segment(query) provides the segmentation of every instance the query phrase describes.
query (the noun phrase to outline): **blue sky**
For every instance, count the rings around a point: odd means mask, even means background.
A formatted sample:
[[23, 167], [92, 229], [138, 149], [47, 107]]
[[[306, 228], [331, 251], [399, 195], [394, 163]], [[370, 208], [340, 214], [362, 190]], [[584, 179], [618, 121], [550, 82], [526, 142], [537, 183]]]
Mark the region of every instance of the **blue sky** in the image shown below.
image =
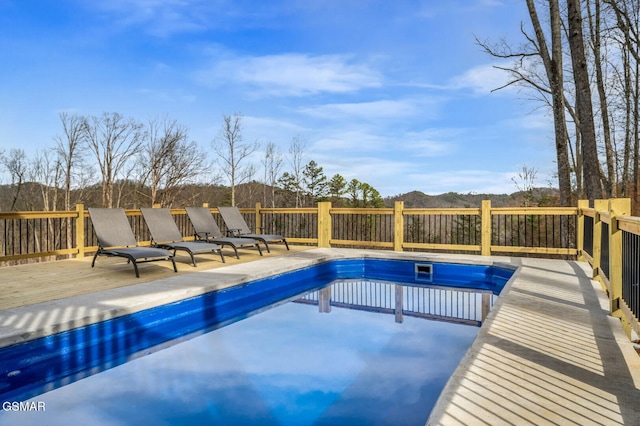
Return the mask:
[[[446, 192], [509, 193], [517, 190], [512, 180], [525, 164], [538, 170], [536, 183], [540, 186], [554, 184], [555, 158], [551, 118], [514, 88], [490, 94], [490, 90], [504, 84], [506, 76], [491, 66], [497, 64], [475, 44], [474, 38], [497, 40], [504, 37], [520, 43], [520, 21], [527, 22], [526, 6], [522, 0], [270, 0], [105, 0], [0, 0], [0, 51], [3, 57], [0, 69], [0, 149], [23, 148], [30, 156], [37, 150], [54, 144], [53, 138], [62, 132], [58, 114], [63, 111], [87, 115], [117, 112], [143, 121], [167, 115], [188, 127], [191, 136], [215, 159], [211, 144], [221, 126], [223, 114], [242, 113], [246, 141], [274, 142], [284, 154], [295, 136], [305, 142], [305, 163], [315, 159], [329, 177], [336, 173], [371, 184], [384, 196], [419, 190], [432, 195]], [[251, 160], [260, 168], [262, 152], [256, 152]]]

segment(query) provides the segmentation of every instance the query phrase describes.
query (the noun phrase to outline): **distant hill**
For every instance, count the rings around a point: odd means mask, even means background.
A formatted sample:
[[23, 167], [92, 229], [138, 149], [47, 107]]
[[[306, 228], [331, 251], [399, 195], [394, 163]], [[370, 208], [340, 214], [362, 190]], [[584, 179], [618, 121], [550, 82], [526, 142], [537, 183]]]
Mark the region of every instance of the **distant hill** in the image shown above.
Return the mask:
[[384, 199], [386, 207], [392, 207], [396, 201], [404, 201], [405, 208], [473, 208], [480, 207], [483, 200], [490, 200], [493, 207], [519, 207], [527, 204], [531, 206], [548, 206], [557, 205], [558, 201], [558, 190], [550, 188], [535, 188], [528, 194], [521, 192], [517, 192], [510, 194], [479, 194], [473, 193], [463, 194], [452, 192], [436, 195], [428, 195], [419, 191], [413, 191], [386, 198]]
[[[491, 200], [492, 207], [549, 206], [558, 205], [558, 191], [550, 188], [536, 188], [529, 193], [517, 192], [510, 194], [479, 194], [471, 193], [463, 194], [452, 192], [436, 195], [428, 195], [419, 191], [413, 191], [383, 199], [386, 207], [393, 207], [395, 201], [404, 201], [405, 208], [479, 208], [483, 200]], [[174, 195], [171, 204], [174, 208], [192, 205], [201, 205], [205, 201], [211, 206], [226, 205], [230, 204], [230, 190], [227, 186], [207, 184], [182, 186]], [[251, 207], [260, 201], [266, 208], [271, 205], [271, 188], [257, 182], [251, 182], [237, 186], [236, 197], [239, 207]], [[39, 183], [25, 182], [21, 188], [15, 210], [43, 210], [42, 194], [43, 188]], [[147, 190], [126, 182], [123, 186], [119, 181], [118, 186], [120, 192], [120, 205], [126, 208], [134, 208], [149, 205], [149, 199], [142, 194]], [[72, 194], [72, 205], [79, 201], [88, 207], [101, 205], [101, 189], [98, 184], [79, 190], [74, 190]], [[9, 185], [0, 185], [0, 211], [9, 211], [16, 193], [16, 187]], [[275, 206], [280, 207], [290, 206], [295, 198], [292, 193], [277, 189]], [[63, 201], [63, 191], [59, 188], [56, 193], [49, 194], [51, 199], [55, 198], [59, 207]], [[339, 206], [341, 202], [335, 202], [334, 206]]]

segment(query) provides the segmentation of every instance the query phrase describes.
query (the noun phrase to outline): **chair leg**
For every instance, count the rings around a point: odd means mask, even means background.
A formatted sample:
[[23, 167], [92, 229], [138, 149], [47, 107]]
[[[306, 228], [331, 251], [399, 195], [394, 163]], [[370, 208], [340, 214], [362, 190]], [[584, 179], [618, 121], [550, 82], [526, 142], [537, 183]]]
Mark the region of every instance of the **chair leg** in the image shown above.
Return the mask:
[[129, 259], [130, 260], [127, 260], [133, 264], [136, 277], [139, 278], [139, 273], [137, 264], [135, 260]]
[[256, 245], [255, 245], [259, 252], [260, 256], [263, 256], [262, 250], [261, 249], [259, 245], [260, 244], [256, 242]]
[[94, 267], [96, 259], [99, 253], [99, 251], [96, 251], [96, 252], [93, 258], [91, 265], [92, 269]]
[[218, 250], [218, 251], [220, 255], [222, 263], [226, 263], [226, 259], [225, 261], [224, 255], [221, 249]]
[[287, 242], [286, 239], [283, 239], [283, 243], [285, 244], [287, 250], [289, 250], [289, 247]]
[[178, 272], [176, 264], [175, 259], [176, 258], [172, 257], [170, 259], [173, 265], [174, 272]]

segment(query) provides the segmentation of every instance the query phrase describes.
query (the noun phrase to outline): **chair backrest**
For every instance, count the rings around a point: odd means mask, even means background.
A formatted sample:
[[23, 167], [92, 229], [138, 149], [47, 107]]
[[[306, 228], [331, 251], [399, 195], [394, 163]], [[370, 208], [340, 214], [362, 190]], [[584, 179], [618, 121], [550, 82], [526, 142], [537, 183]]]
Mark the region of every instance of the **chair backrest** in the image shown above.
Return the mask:
[[89, 208], [89, 213], [99, 244], [102, 248], [115, 247], [133, 247], [137, 246], [137, 242], [123, 208]]
[[196, 234], [207, 234], [212, 237], [217, 238], [223, 236], [209, 209], [205, 207], [186, 207], [186, 211], [193, 226]]
[[146, 223], [154, 242], [159, 244], [164, 243], [181, 242], [183, 241], [183, 237], [174, 220], [169, 210], [165, 208], [141, 208], [142, 215]]
[[222, 218], [226, 225], [229, 230], [239, 230], [239, 234], [250, 234], [251, 231], [238, 208], [236, 207], [218, 207], [218, 211], [219, 211]]

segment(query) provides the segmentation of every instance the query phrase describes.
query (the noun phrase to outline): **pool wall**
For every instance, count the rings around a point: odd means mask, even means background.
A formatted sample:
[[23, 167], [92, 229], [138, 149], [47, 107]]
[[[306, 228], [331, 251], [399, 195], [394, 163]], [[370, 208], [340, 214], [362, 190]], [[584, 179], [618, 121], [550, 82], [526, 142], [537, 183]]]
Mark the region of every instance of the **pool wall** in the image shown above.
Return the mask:
[[[430, 272], [429, 284], [470, 287], [499, 293], [513, 272], [514, 267], [487, 265], [459, 264], [407, 259], [361, 258], [352, 259], [322, 260], [309, 266], [236, 285], [102, 321], [8, 346], [0, 350], [0, 392], [5, 400], [27, 398], [57, 386], [109, 368], [158, 349], [168, 342], [175, 344], [177, 339], [189, 338], [246, 317], [275, 304], [289, 300], [304, 292], [320, 287], [335, 279], [362, 278], [410, 283], [420, 286], [425, 270]], [[416, 264], [429, 266], [417, 272]]]

